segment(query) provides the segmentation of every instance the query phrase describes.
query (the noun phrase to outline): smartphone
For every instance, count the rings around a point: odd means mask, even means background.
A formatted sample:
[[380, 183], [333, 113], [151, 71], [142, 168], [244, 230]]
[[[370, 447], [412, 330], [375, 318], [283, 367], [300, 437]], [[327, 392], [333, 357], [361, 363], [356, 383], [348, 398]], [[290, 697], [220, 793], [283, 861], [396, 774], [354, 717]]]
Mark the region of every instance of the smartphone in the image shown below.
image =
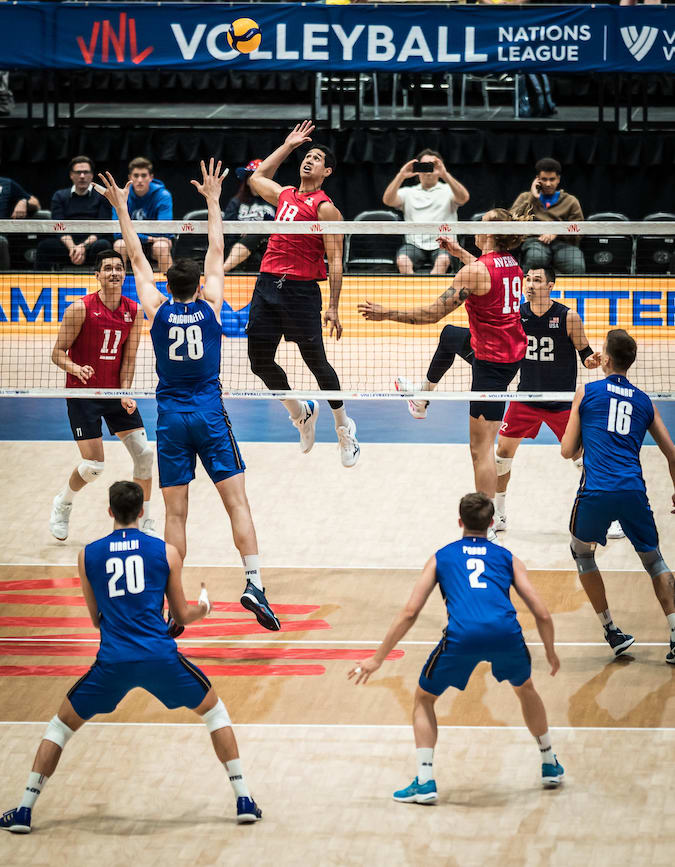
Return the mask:
[[415, 161], [413, 164], [413, 171], [417, 173], [424, 173], [433, 172], [435, 168], [434, 162], [426, 161]]

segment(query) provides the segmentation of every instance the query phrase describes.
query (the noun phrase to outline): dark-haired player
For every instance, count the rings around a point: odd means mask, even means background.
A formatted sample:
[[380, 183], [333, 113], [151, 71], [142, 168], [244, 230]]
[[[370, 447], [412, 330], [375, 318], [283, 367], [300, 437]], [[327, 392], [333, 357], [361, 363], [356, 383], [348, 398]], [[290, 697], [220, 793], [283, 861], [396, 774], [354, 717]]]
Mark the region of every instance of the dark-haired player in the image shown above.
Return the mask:
[[[341, 337], [343, 329], [337, 314], [342, 281], [342, 235], [283, 234], [273, 233], [269, 239], [252, 298], [247, 329], [249, 357], [252, 371], [273, 391], [291, 390], [286, 373], [275, 361], [276, 352], [282, 337], [297, 344], [301, 356], [322, 390], [340, 390], [339, 378], [327, 359], [323, 340], [321, 315], [322, 299], [318, 281], [327, 279], [324, 255], [328, 262], [330, 298], [323, 320], [331, 336]], [[314, 127], [308, 120], [293, 128], [283, 144], [264, 160], [249, 179], [252, 191], [276, 207], [276, 221], [339, 221], [343, 217], [322, 188], [324, 180], [333, 173], [336, 163], [332, 150], [322, 145], [311, 145], [300, 163], [300, 185], [283, 187], [272, 179], [281, 164], [297, 148], [310, 141]], [[330, 400], [329, 404], [333, 412], [342, 466], [353, 467], [359, 459], [360, 447], [356, 438], [356, 424], [347, 414], [342, 400]], [[283, 403], [300, 435], [302, 453], [308, 453], [314, 445], [319, 406], [318, 402], [284, 399]]]
[[[94, 272], [101, 289], [75, 301], [66, 309], [52, 353], [52, 361], [66, 373], [66, 388], [130, 389], [133, 381], [137, 353], [143, 325], [143, 312], [137, 303], [121, 294], [126, 272], [120, 253], [111, 250], [98, 254]], [[143, 488], [145, 499], [141, 529], [145, 532], [154, 532], [154, 524], [150, 517], [150, 501], [152, 482], [153, 449], [148, 442], [142, 419], [134, 398], [106, 399], [77, 398], [67, 399], [68, 414], [72, 432], [82, 458], [62, 490], [54, 497], [50, 519], [50, 532], [61, 542], [68, 537], [70, 516], [75, 495], [89, 483], [97, 480], [104, 470], [104, 452], [102, 436], [102, 418], [110, 431], [121, 440], [133, 459], [133, 479]]]
[[37, 752], [20, 805], [1, 816], [0, 827], [15, 833], [30, 833], [32, 808], [47, 782], [55, 771], [68, 740], [93, 715], [111, 713], [130, 690], [139, 687], [152, 694], [168, 708], [187, 707], [195, 711], [206, 724], [217, 756], [226, 769], [236, 797], [237, 821], [242, 824], [256, 822], [263, 815], [253, 800], [243, 777], [236, 740], [226, 708], [201, 670], [180, 654], [161, 614], [164, 595], [168, 597], [176, 621], [184, 626], [204, 617], [210, 612], [210, 603], [203, 583], [197, 606], [186, 602], [181, 580], [182, 560], [173, 546], [140, 531], [139, 524], [143, 508], [143, 490], [134, 482], [120, 481], [110, 486], [108, 514], [114, 519], [113, 533], [88, 545], [78, 555], [78, 569], [83, 593], [93, 625], [101, 632], [100, 646], [93, 666], [72, 687], [48, 725]]
[[167, 272], [167, 285], [172, 298], [168, 301], [155, 286], [153, 273], [126, 208], [129, 183], [121, 190], [110, 174], [100, 176], [104, 186], [95, 185], [117, 210], [121, 230], [133, 269], [139, 298], [150, 323], [159, 381], [156, 392], [158, 413], [157, 444], [159, 477], [166, 508], [165, 540], [176, 547], [182, 559], [186, 556], [186, 525], [188, 510], [188, 485], [194, 479], [197, 455], [215, 485], [230, 519], [234, 542], [241, 556], [247, 584], [241, 598], [241, 604], [254, 613], [262, 627], [277, 631], [281, 625], [266, 600], [261, 578], [256, 535], [245, 490], [244, 473], [245, 467], [222, 400], [220, 377], [222, 331], [220, 313], [223, 301], [223, 268], [224, 246], [220, 200], [222, 181], [226, 174], [211, 158], [208, 169], [201, 161], [202, 181], [191, 181], [208, 203], [208, 245], [204, 265], [204, 284], [200, 291], [200, 268], [193, 260], [177, 259]]
[[665, 661], [675, 665], [675, 581], [660, 552], [658, 534], [646, 491], [640, 460], [640, 449], [648, 430], [667, 460], [670, 474], [675, 487], [675, 447], [658, 411], [648, 396], [627, 380], [627, 373], [637, 356], [637, 343], [624, 329], [612, 329], [608, 333], [603, 346], [601, 365], [606, 378], [580, 386], [575, 395], [561, 448], [563, 457], [569, 458], [583, 446], [583, 474], [570, 519], [571, 549], [583, 587], [605, 631], [605, 639], [617, 656], [633, 644], [634, 638], [615, 627], [610, 613], [603, 580], [595, 561], [596, 544], [605, 545], [608, 528], [612, 521], [618, 520], [652, 580], [654, 591], [667, 619], [670, 629], [670, 648]]
[[531, 680], [531, 660], [510, 596], [512, 585], [534, 617], [553, 676], [560, 666], [554, 647], [554, 628], [551, 616], [528, 579], [524, 564], [504, 548], [489, 541], [485, 536], [494, 516], [493, 502], [484, 493], [471, 493], [463, 497], [459, 505], [459, 525], [462, 529], [462, 538], [442, 548], [427, 561], [407, 603], [393, 622], [385, 638], [373, 656], [357, 663], [348, 676], [365, 683], [412, 627], [431, 593], [438, 584], [447, 609], [448, 623], [441, 640], [423, 667], [414, 699], [413, 720], [418, 774], [410, 785], [394, 793], [394, 800], [404, 803], [433, 803], [438, 799], [433, 770], [433, 754], [437, 739], [436, 701], [449, 686], [464, 690], [475, 667], [481, 661], [490, 661], [494, 677], [499, 681], [509, 680], [520, 702], [524, 720], [537, 743], [542, 763], [542, 782], [545, 787], [557, 787], [565, 773], [553, 752], [544, 705]]

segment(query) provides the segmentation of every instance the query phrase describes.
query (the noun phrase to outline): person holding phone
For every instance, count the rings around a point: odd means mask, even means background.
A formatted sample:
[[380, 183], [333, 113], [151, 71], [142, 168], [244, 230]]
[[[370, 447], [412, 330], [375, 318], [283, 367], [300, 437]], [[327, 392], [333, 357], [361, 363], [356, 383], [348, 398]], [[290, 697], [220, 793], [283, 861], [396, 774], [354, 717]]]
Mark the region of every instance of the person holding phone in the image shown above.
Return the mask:
[[[448, 172], [439, 153], [425, 148], [415, 158], [404, 165], [387, 187], [383, 195], [383, 203], [388, 206], [403, 211], [404, 220], [411, 222], [453, 222], [457, 220], [457, 208], [469, 201], [470, 195], [466, 187]], [[452, 261], [449, 253], [438, 246], [435, 234], [407, 234], [397, 253], [397, 266], [401, 274], [409, 275], [431, 264], [431, 275], [441, 275], [447, 272]], [[417, 183], [411, 186], [401, 186], [408, 178], [417, 178]]]

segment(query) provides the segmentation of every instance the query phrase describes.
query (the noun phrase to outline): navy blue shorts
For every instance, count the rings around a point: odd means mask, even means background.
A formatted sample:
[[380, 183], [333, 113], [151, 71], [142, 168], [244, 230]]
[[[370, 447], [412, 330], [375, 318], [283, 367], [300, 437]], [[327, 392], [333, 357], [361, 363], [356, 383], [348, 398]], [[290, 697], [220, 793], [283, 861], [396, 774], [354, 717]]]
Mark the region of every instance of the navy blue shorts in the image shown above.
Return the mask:
[[614, 520], [618, 520], [625, 534], [637, 552], [645, 552], [654, 550], [658, 547], [659, 539], [653, 515], [646, 493], [638, 490], [608, 492], [604, 491], [582, 491], [577, 494], [570, 521], [570, 533], [582, 542], [595, 542], [605, 546], [607, 529]]
[[157, 454], [160, 488], [190, 484], [194, 477], [197, 455], [211, 480], [216, 483], [243, 472], [245, 465], [235, 439], [227, 413], [223, 410], [183, 412], [168, 412], [159, 414], [157, 424]]
[[119, 399], [106, 399], [70, 398], [66, 400], [69, 420], [73, 436], [76, 441], [100, 438], [102, 434], [102, 419], [105, 419], [110, 434], [114, 435], [121, 431], [129, 431], [143, 428], [143, 421], [137, 407], [131, 415], [123, 408]]
[[520, 686], [531, 677], [531, 658], [521, 633], [504, 636], [499, 645], [499, 649], [490, 649], [476, 650], [474, 641], [471, 647], [464, 647], [461, 641], [443, 638], [429, 656], [422, 670], [419, 680], [419, 686], [427, 692], [439, 696], [450, 686], [460, 690], [464, 690], [472, 673], [480, 661], [491, 662], [493, 676], [499, 681], [507, 680], [514, 686]]
[[180, 707], [196, 708], [204, 699], [211, 686], [210, 682], [200, 669], [178, 653], [172, 658], [133, 662], [111, 663], [96, 661], [85, 675], [68, 691], [68, 697], [76, 713], [86, 720], [97, 714], [111, 713], [131, 689], [141, 687], [156, 697], [169, 709]]

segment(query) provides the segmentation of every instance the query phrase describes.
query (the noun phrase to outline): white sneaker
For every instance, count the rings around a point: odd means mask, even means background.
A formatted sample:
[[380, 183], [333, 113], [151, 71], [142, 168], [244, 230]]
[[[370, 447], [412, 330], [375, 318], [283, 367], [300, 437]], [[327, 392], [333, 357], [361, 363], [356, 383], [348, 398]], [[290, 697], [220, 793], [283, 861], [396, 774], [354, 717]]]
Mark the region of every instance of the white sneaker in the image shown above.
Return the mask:
[[[429, 401], [408, 399], [408, 409], [411, 415], [416, 419], [422, 420], [426, 418]], [[397, 391], [402, 392], [411, 392], [417, 390], [413, 384], [404, 377], [399, 376], [395, 378], [394, 383]]]
[[139, 530], [144, 533], [156, 538], [160, 538], [160, 535], [156, 529], [155, 521], [150, 518], [142, 517], [139, 524]]
[[72, 503], [68, 504], [62, 502], [61, 495], [57, 494], [53, 501], [49, 524], [52, 535], [59, 541], [64, 541], [67, 539], [69, 530], [69, 520], [72, 509]]
[[577, 459], [573, 461], [575, 467], [580, 471], [584, 470], [583, 469], [583, 456], [582, 456]]
[[311, 401], [303, 402], [303, 414], [297, 419], [291, 419], [294, 426], [298, 429], [300, 436], [301, 451], [304, 455], [310, 452], [315, 442], [316, 426], [319, 414], [319, 405], [317, 401]]
[[339, 426], [336, 430], [338, 438], [339, 449], [342, 465], [347, 468], [353, 467], [359, 461], [360, 451], [360, 446], [356, 438], [356, 425], [352, 418], [347, 418], [348, 426]]
[[490, 526], [487, 531], [487, 540], [495, 544], [501, 545], [496, 534], [494, 527]]
[[625, 537], [625, 534], [618, 520], [611, 523], [607, 533], [607, 537], [611, 539], [620, 539]]
[[507, 520], [506, 515], [495, 511], [494, 518], [493, 528], [496, 533], [501, 532], [507, 530]]

